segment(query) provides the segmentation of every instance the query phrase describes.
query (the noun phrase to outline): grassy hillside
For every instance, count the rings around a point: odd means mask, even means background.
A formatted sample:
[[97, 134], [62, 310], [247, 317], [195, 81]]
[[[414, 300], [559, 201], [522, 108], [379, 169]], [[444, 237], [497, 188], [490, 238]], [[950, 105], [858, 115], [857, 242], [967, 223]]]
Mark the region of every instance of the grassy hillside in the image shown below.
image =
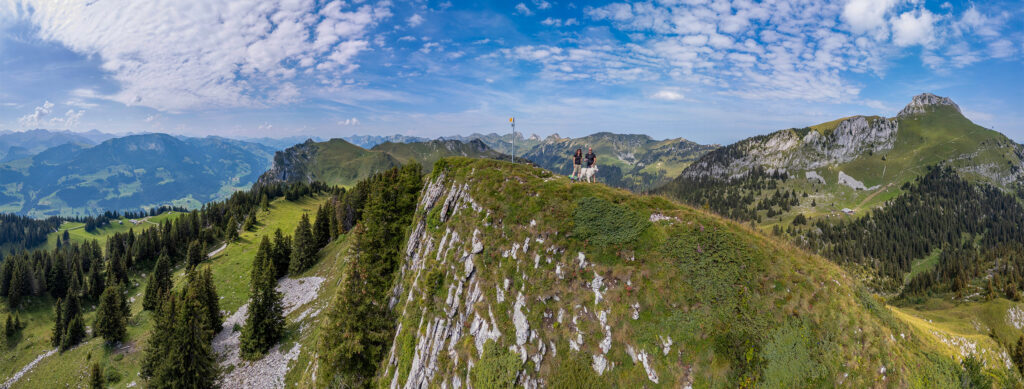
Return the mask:
[[[128, 339], [120, 348], [110, 349], [104, 346], [101, 339], [91, 338], [70, 350], [43, 358], [38, 364], [20, 379], [15, 388], [50, 388], [67, 385], [73, 386], [85, 381], [92, 362], [99, 362], [106, 371], [116, 371], [121, 377], [113, 387], [123, 387], [132, 382], [143, 384], [137, 376], [145, 345], [153, 325], [152, 313], [141, 309], [142, 296], [147, 280], [144, 274], [134, 274], [131, 278], [133, 282], [127, 293], [131, 300], [132, 315], [128, 327]], [[211, 266], [216, 289], [221, 296], [220, 308], [230, 314], [236, 310], [248, 300], [249, 274], [259, 240], [264, 235], [271, 235], [278, 227], [290, 236], [303, 213], [314, 213], [324, 198], [307, 198], [292, 202], [281, 199], [272, 202], [269, 212], [259, 212], [256, 230], [243, 232], [239, 240], [230, 244], [201, 266]], [[5, 381], [38, 356], [52, 349], [49, 342], [54, 320], [53, 301], [48, 298], [36, 298], [20, 313], [22, 320], [28, 324], [18, 337], [5, 344], [0, 359], [0, 382]], [[83, 320], [90, 326], [94, 318], [94, 308], [84, 306]], [[179, 286], [185, 276], [180, 265], [175, 271], [173, 280]], [[95, 237], [102, 238], [114, 234], [112, 230], [101, 230]], [[289, 337], [295, 337], [299, 330], [295, 325], [289, 325]], [[6, 318], [8, 311], [6, 304], [0, 304], [0, 316]], [[299, 310], [289, 317], [298, 317], [303, 311]]]
[[[598, 386], [632, 387], [655, 386], [733, 387], [746, 386], [948, 387], [956, 384], [959, 368], [949, 354], [925, 338], [911, 334], [912, 326], [887, 309], [841, 269], [823, 259], [765, 237], [742, 225], [656, 197], [644, 197], [598, 185], [572, 185], [568, 180], [534, 168], [485, 160], [447, 159], [436, 166], [411, 233], [397, 296], [400, 326], [378, 383], [425, 385], [484, 378], [473, 371], [489, 368], [506, 354], [513, 357], [520, 384], [563, 382], [599, 382]], [[482, 356], [487, 341], [498, 343], [498, 356]], [[600, 370], [600, 381], [589, 381]]]

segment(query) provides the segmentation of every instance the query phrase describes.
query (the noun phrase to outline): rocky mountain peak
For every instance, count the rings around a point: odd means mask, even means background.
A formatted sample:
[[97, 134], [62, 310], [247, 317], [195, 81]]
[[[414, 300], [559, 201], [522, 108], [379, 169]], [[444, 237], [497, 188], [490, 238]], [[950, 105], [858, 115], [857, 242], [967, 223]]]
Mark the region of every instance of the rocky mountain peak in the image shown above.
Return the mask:
[[950, 98], [938, 96], [930, 93], [922, 93], [922, 94], [915, 96], [912, 100], [898, 115], [898, 117], [902, 117], [927, 112], [926, 107], [942, 105], [951, 106], [960, 112], [959, 108]]

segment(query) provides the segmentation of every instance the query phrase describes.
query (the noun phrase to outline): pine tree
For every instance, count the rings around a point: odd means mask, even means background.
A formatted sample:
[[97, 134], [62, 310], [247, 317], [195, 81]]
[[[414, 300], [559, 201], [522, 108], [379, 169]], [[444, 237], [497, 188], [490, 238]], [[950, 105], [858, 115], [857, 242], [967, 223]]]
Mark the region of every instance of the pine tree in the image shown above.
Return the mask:
[[1011, 358], [1018, 368], [1018, 370], [1024, 375], [1024, 336], [1021, 336], [1016, 343], [1015, 347], [1012, 348], [1011, 353]]
[[15, 325], [11, 315], [9, 314], [8, 314], [6, 319], [5, 330], [4, 332], [6, 337], [8, 338], [12, 337], [17, 329]]
[[58, 298], [55, 305], [55, 323], [51, 337], [51, 346], [56, 347], [60, 345], [65, 332], [65, 323], [63, 316], [64, 305], [62, 299]]
[[145, 290], [143, 301], [143, 310], [153, 310], [157, 308], [163, 294], [171, 290], [172, 286], [170, 257], [166, 252], [162, 252], [156, 263]]
[[145, 350], [140, 373], [145, 378], [149, 378], [154, 376], [164, 360], [173, 339], [174, 327], [176, 323], [177, 305], [177, 298], [175, 294], [169, 291], [161, 295], [158, 306], [156, 315], [154, 317], [155, 324]]
[[226, 239], [229, 241], [234, 241], [239, 239], [238, 224], [237, 220], [233, 215], [229, 220], [227, 224], [225, 232], [226, 234]]
[[285, 236], [279, 227], [275, 232], [274, 241], [273, 260], [277, 279], [287, 275], [292, 251], [292, 240], [290, 236]]
[[191, 241], [188, 247], [187, 256], [186, 254], [187, 261], [187, 265], [189, 268], [193, 268], [197, 265], [203, 261], [203, 253], [199, 241]]
[[[268, 237], [264, 235], [262, 238], [253, 261], [253, 265], [250, 274], [250, 291], [253, 291], [264, 266], [269, 266], [273, 269], [276, 265], [272, 257], [274, 253], [274, 249]], [[274, 272], [276, 276], [276, 270]]]
[[327, 245], [330, 241], [330, 215], [326, 206], [321, 205], [318, 209], [315, 222], [314, 223], [312, 231], [314, 239], [314, 243], [317, 250], [321, 249]]
[[269, 209], [269, 201], [267, 196], [265, 193], [261, 196], [260, 207], [263, 211], [268, 211]]
[[291, 259], [289, 266], [289, 272], [293, 274], [298, 273], [308, 268], [314, 262], [319, 249], [315, 247], [315, 241], [312, 235], [310, 222], [307, 214], [304, 213], [295, 231]]
[[119, 342], [125, 338], [127, 317], [124, 308], [127, 306], [122, 288], [120, 284], [115, 284], [108, 286], [101, 296], [93, 327], [96, 335], [103, 337], [108, 344]]
[[155, 388], [208, 388], [215, 387], [218, 379], [219, 372], [210, 342], [209, 326], [205, 312], [206, 308], [200, 296], [195, 293], [195, 289], [189, 289], [184, 295], [179, 305], [171, 337], [161, 361], [155, 370], [149, 386]]
[[223, 320], [219, 305], [220, 298], [216, 290], [212, 276], [212, 272], [208, 266], [197, 279], [199, 290], [198, 295], [203, 301], [206, 307], [209, 328], [213, 334], [221, 331], [223, 326]]
[[[246, 323], [242, 331], [240, 342], [242, 356], [248, 359], [254, 359], [262, 355], [271, 347], [279, 341], [283, 333], [284, 324], [283, 307], [280, 293], [276, 291], [276, 278], [272, 263], [267, 255], [258, 255], [254, 261], [253, 274], [251, 285], [251, 295]], [[269, 251], [269, 242], [265, 237], [264, 240]]]
[[91, 370], [90, 379], [90, 389], [103, 389], [105, 382], [103, 375], [102, 369], [98, 363], [93, 363]]
[[84, 325], [80, 312], [78, 315], [74, 316], [72, 320], [68, 322], [66, 333], [61, 341], [60, 350], [64, 351], [78, 344], [85, 338], [86, 334]]

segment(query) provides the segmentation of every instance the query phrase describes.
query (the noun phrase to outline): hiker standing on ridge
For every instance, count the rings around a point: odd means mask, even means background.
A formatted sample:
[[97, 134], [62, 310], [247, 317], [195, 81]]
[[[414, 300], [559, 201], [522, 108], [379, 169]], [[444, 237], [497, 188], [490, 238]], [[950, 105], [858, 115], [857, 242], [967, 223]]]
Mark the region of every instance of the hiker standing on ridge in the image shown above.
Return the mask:
[[[596, 169], [596, 155], [592, 148], [588, 148], [588, 152], [585, 156], [586, 165], [587, 169], [592, 169]], [[595, 176], [596, 170], [591, 170], [591, 172], [586, 175], [587, 182], [596, 182]]]
[[572, 158], [573, 168], [572, 173], [570, 177], [573, 180], [579, 180], [580, 178], [581, 168], [583, 156], [582, 148], [578, 148], [575, 152]]

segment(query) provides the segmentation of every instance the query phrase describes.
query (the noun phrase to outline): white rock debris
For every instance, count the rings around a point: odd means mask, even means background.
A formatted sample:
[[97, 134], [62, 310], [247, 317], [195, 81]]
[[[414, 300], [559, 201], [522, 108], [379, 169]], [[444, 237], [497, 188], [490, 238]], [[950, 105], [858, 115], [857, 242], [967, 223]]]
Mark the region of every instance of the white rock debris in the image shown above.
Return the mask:
[[559, 264], [556, 264], [556, 266], [555, 273], [558, 279], [560, 280], [564, 279], [564, 276], [560, 262]]
[[[281, 350], [280, 345], [276, 345], [260, 360], [249, 362], [241, 360], [239, 350], [241, 332], [234, 332], [234, 324], [243, 325], [247, 314], [247, 304], [239, 308], [236, 312], [226, 319], [222, 329], [213, 340], [213, 349], [221, 358], [221, 364], [224, 368], [235, 366], [222, 377], [222, 386], [226, 388], [278, 388], [284, 386], [284, 377], [288, 370], [289, 363], [297, 359], [301, 350], [301, 345], [295, 342], [289, 350]], [[315, 299], [324, 280], [322, 277], [307, 277], [298, 279], [286, 278], [279, 281], [276, 290], [282, 294], [282, 305], [286, 316]], [[320, 310], [316, 310], [308, 317], [314, 317]], [[304, 313], [300, 318], [306, 318]]]
[[631, 316], [633, 320], [638, 320], [640, 312], [639, 313], [640, 306], [638, 302], [631, 305], [632, 311], [632, 316]]
[[525, 305], [525, 296], [520, 292], [517, 297], [513, 309], [513, 321], [516, 331], [516, 344], [521, 346], [529, 340], [530, 334], [530, 327], [526, 317], [522, 310]]
[[593, 280], [590, 284], [591, 289], [594, 293], [595, 297], [595, 306], [599, 303], [603, 296], [601, 290], [603, 286], [603, 278], [595, 271]]
[[502, 289], [500, 285], [495, 285], [496, 293], [496, 302], [501, 303], [505, 301], [504, 290]]
[[667, 216], [663, 214], [659, 213], [652, 213], [649, 218], [650, 222], [669, 221], [679, 221], [677, 217]]
[[482, 252], [484, 248], [483, 242], [479, 239], [480, 229], [475, 229], [473, 233], [472, 240], [472, 249], [471, 254], [478, 254]]
[[663, 355], [667, 356], [671, 349], [671, 347], [673, 343], [673, 341], [670, 336], [667, 336], [663, 337], [659, 335], [658, 337], [660, 342], [661, 342], [662, 346]]
[[577, 258], [579, 263], [579, 267], [582, 268], [586, 268], [587, 264], [586, 258], [583, 252], [579, 252]]
[[605, 333], [605, 337], [601, 340], [599, 344], [599, 348], [602, 352], [602, 354], [607, 354], [611, 347], [612, 339], [610, 327], [607, 323], [607, 312], [602, 310], [598, 312], [598, 317], [600, 325], [602, 329]]
[[593, 360], [592, 367], [599, 376], [602, 375], [608, 366], [608, 362], [606, 358], [603, 354], [597, 354], [592, 356]]
[[826, 182], [824, 178], [815, 171], [811, 170], [813, 171], [809, 171], [805, 172], [805, 177], [808, 181], [812, 181], [817, 182], [821, 184], [826, 184]]
[[1016, 329], [1020, 329], [1024, 328], [1024, 310], [1017, 306], [1013, 306], [1007, 310], [1007, 314], [1006, 319], [1007, 323], [1011, 325]]
[[656, 372], [651, 365], [652, 361], [645, 350], [641, 350], [637, 355], [637, 359], [641, 362], [647, 374], [649, 380], [655, 383], [659, 383], [659, 378]]

